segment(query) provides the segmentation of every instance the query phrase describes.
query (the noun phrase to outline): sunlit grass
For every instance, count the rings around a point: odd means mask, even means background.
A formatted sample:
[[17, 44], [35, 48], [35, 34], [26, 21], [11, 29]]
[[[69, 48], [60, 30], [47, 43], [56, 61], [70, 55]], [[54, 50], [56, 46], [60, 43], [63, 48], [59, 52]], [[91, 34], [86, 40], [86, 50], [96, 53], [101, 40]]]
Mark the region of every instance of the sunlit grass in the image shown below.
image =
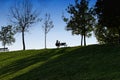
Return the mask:
[[0, 53], [0, 80], [120, 80], [120, 62], [119, 64], [120, 58], [120, 46], [106, 45], [90, 45], [92, 46], [82, 47], [65, 48], [55, 49], [37, 50], [18, 51], [12, 52]]

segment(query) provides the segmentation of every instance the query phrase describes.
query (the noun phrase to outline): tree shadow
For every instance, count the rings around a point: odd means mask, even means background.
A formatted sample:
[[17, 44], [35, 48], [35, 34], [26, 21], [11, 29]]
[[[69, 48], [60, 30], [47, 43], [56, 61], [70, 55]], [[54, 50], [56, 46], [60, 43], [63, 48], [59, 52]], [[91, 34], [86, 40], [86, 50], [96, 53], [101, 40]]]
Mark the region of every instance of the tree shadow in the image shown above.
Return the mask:
[[[4, 74], [10, 72], [11, 72], [10, 74], [16, 73], [18, 71], [22, 69], [27, 68], [32, 65], [36, 65], [34, 64], [41, 62], [45, 62], [42, 64], [40, 64], [36, 67], [27, 71], [27, 72], [22, 73], [12, 78], [11, 80], [91, 80], [103, 80], [101, 79], [111, 80], [111, 77], [107, 76], [103, 76], [107, 73], [111, 71], [117, 71], [119, 67], [120, 65], [117, 63], [118, 64], [116, 68], [118, 68], [116, 69], [114, 69], [110, 66], [112, 65], [111, 63], [113, 62], [107, 60], [106, 58], [108, 58], [112, 59], [111, 56], [112, 58], [111, 54], [108, 53], [109, 51], [114, 53], [115, 50], [111, 48], [114, 48], [112, 47], [102, 45], [100, 46], [94, 45], [92, 46], [81, 47], [71, 48], [62, 48], [58, 49], [46, 50], [39, 54], [29, 57], [22, 59], [11, 64], [12, 65], [7, 67], [7, 66], [2, 69], [0, 69], [3, 73], [1, 74]], [[98, 78], [95, 78], [95, 76], [98, 76]], [[102, 67], [99, 67], [100, 65]], [[117, 55], [120, 53], [116, 54]], [[98, 64], [99, 66], [97, 66]], [[8, 70], [5, 70], [6, 69]]]
[[[17, 72], [30, 66], [40, 62], [46, 62], [49, 58], [53, 56], [62, 54], [63, 51], [64, 53], [64, 49], [59, 50], [55, 49], [56, 50], [52, 49], [54, 50], [49, 50], [45, 49], [47, 50], [42, 50], [42, 52], [40, 51], [38, 51], [38, 53], [32, 56], [27, 57], [20, 59], [19, 59], [12, 63], [4, 67], [0, 68], [0, 74], [2, 78], [8, 76], [6, 75], [11, 75]], [[32, 54], [34, 54], [33, 52]]]
[[[78, 78], [74, 76], [79, 75], [80, 75], [80, 74], [76, 74], [80, 71], [82, 76], [82, 73], [84, 73], [88, 71], [88, 65], [90, 64], [86, 63], [85, 62], [86, 61], [88, 61], [89, 57], [85, 55], [87, 54], [80, 54], [85, 50], [82, 50], [78, 48], [72, 49], [74, 50], [68, 50], [71, 48], [64, 48], [60, 50], [57, 51], [59, 52], [55, 52], [58, 50], [54, 50], [53, 53], [57, 53], [57, 55], [60, 54], [59, 56], [55, 57], [54, 57], [56, 54], [49, 56], [49, 60], [45, 63], [41, 65], [36, 68], [31, 70], [28, 72], [21, 75], [17, 76], [11, 80], [79, 80], [79, 78], [77, 79]], [[84, 64], [79, 64], [81, 62]], [[86, 59], [87, 60], [82, 60], [84, 59], [82, 58]], [[34, 58], [37, 56], [32, 57]], [[85, 61], [83, 62], [81, 61]]]

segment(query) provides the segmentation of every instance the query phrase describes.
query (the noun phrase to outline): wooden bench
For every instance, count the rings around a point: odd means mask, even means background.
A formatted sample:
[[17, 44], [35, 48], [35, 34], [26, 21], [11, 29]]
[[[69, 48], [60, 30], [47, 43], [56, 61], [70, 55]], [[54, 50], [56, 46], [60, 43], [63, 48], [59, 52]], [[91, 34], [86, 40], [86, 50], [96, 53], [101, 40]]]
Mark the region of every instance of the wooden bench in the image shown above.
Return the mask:
[[6, 52], [10, 50], [7, 48], [0, 48], [0, 52]]
[[67, 46], [66, 42], [61, 42], [57, 40], [56, 41], [55, 45], [56, 45], [58, 49], [60, 46], [68, 47]]

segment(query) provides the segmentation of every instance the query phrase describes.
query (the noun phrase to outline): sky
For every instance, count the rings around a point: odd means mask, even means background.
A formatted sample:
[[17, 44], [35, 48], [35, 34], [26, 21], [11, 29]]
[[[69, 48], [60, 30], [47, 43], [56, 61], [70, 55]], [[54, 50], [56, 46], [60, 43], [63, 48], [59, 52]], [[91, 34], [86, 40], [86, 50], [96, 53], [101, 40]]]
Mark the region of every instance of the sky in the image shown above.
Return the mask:
[[[39, 17], [44, 19], [45, 13], [49, 13], [51, 15], [51, 19], [53, 22], [54, 26], [47, 35], [47, 48], [56, 48], [55, 44], [56, 40], [59, 40], [61, 42], [66, 42], [69, 47], [78, 46], [80, 46], [80, 43], [81, 37], [77, 35], [73, 35], [72, 36], [71, 31], [66, 31], [65, 28], [66, 24], [62, 19], [62, 15], [64, 12], [64, 15], [69, 17], [69, 15], [65, 10], [69, 4], [74, 4], [74, 0], [31, 0], [34, 8], [35, 9], [38, 11], [39, 15]], [[43, 22], [43, 21], [36, 23], [32, 25], [29, 29], [29, 31], [25, 33], [25, 37], [26, 49], [43, 49], [44, 47], [44, 33], [42, 28]], [[19, 1], [17, 0], [0, 0], [0, 26], [5, 26], [11, 24], [12, 24], [9, 19], [10, 6], [11, 8], [14, 5], [15, 1]], [[22, 50], [22, 42], [21, 33], [17, 33], [15, 36], [16, 42], [9, 46], [6, 47], [8, 47], [10, 51], [17, 50]], [[89, 38], [87, 38], [87, 45], [96, 44], [98, 43], [94, 35], [94, 34]], [[90, 6], [93, 6], [95, 4], [96, 0], [90, 0]], [[3, 47], [1, 43], [0, 44], [0, 48], [2, 48]]]

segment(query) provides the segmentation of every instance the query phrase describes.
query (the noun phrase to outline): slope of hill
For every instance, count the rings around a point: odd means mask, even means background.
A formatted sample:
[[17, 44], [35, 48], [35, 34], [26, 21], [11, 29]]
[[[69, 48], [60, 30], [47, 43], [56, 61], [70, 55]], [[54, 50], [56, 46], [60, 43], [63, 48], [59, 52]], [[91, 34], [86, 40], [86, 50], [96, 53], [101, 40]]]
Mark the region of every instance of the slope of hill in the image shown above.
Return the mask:
[[13, 52], [0, 53], [0, 80], [120, 80], [120, 46], [101, 45], [90, 45], [92, 46], [82, 47], [64, 48], [56, 49], [38, 50], [37, 50], [17, 51]]

